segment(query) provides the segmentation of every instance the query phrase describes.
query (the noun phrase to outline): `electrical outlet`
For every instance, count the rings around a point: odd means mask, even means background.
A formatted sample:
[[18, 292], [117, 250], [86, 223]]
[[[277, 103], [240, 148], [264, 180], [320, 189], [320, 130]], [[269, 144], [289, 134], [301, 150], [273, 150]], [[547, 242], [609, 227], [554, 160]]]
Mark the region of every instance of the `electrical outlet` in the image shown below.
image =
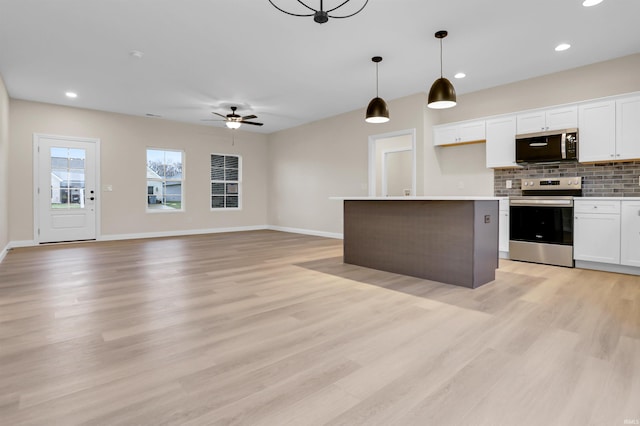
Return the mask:
[[512, 189], [512, 180], [506, 180], [506, 188], [508, 189]]

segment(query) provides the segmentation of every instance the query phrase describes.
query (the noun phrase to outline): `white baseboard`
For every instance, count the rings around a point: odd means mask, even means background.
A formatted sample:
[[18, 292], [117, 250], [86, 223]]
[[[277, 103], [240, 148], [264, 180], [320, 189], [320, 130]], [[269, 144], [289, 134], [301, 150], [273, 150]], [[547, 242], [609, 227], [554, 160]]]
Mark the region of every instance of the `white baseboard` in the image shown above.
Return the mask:
[[102, 235], [97, 241], [113, 241], [118, 240], [139, 239], [152, 238], [167, 237], [206, 234], [249, 231], [262, 230], [269, 229], [267, 225], [258, 225], [254, 226], [250, 226], [221, 228], [200, 229], [190, 230], [181, 230], [158, 232], [127, 234], [120, 234]]
[[20, 240], [18, 241], [10, 241], [7, 247], [7, 250], [15, 248], [24, 247], [30, 247], [38, 245], [34, 240]]
[[[110, 241], [167, 237], [218, 233], [251, 231], [262, 230], [270, 230], [293, 233], [317, 236], [329, 238], [342, 239], [344, 234], [295, 228], [264, 225], [257, 225], [253, 226], [232, 227], [222, 228], [199, 229], [191, 230], [181, 230], [158, 232], [127, 234], [121, 234], [101, 235], [96, 241]], [[10, 241], [5, 248], [0, 251], [0, 263], [11, 248], [39, 246], [34, 240], [24, 240], [22, 241]]]
[[640, 275], [640, 268], [625, 265], [613, 264], [585, 261], [575, 260], [575, 267], [584, 269], [597, 270], [609, 272], [620, 273], [634, 275]]
[[326, 238], [343, 239], [343, 233], [332, 233], [321, 231], [311, 230], [305, 229], [274, 226], [269, 225], [267, 229], [284, 232], [295, 233], [316, 236], [324, 237]]
[[9, 249], [9, 245], [7, 243], [7, 246], [3, 248], [0, 252], [0, 261], [1, 263], [6, 256]]

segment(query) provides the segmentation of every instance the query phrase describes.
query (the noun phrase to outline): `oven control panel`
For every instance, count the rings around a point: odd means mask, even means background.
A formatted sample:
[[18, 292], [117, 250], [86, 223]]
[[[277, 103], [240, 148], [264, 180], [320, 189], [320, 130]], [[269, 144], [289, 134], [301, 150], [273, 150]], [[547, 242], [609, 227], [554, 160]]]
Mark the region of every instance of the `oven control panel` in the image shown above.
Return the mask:
[[556, 178], [538, 178], [522, 179], [522, 190], [546, 190], [553, 191], [569, 189], [574, 190], [580, 190], [582, 187], [582, 181], [581, 177], [560, 177]]

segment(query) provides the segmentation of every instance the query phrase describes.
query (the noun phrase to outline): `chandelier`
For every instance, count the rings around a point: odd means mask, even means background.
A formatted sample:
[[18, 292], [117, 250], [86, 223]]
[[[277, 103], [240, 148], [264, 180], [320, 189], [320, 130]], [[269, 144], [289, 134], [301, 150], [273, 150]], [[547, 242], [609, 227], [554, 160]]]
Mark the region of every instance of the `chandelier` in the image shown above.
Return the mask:
[[329, 18], [335, 18], [339, 19], [343, 18], [347, 18], [355, 15], [362, 11], [367, 4], [369, 0], [366, 0], [360, 9], [353, 13], [346, 15], [338, 16], [331, 13], [335, 11], [350, 2], [352, 0], [345, 0], [337, 6], [327, 10], [324, 10], [323, 0], [320, 0], [320, 8], [317, 10], [309, 6], [301, 0], [296, 1], [311, 11], [311, 13], [303, 14], [292, 13], [284, 10], [276, 5], [272, 0], [268, 0], [275, 8], [284, 13], [292, 16], [305, 17], [313, 16], [315, 22], [321, 24], [328, 22]]

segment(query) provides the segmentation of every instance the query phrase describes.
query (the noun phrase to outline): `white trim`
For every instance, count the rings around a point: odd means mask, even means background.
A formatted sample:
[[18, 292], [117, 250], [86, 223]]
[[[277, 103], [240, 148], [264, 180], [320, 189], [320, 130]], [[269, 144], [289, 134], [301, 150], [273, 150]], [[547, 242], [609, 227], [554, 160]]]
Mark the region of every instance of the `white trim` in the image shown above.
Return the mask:
[[8, 243], [7, 246], [0, 251], [0, 264], [6, 256], [10, 248]]
[[37, 245], [39, 242], [38, 227], [39, 229], [39, 199], [38, 195], [39, 175], [40, 170], [38, 145], [41, 138], [54, 139], [65, 141], [69, 141], [91, 143], [95, 143], [95, 182], [94, 180], [96, 197], [95, 204], [95, 235], [98, 240], [101, 235], [101, 208], [102, 188], [100, 179], [101, 175], [101, 141], [99, 138], [79, 137], [34, 133], [33, 136], [33, 161], [32, 165], [33, 169], [33, 226], [33, 242]]
[[597, 262], [575, 260], [575, 267], [584, 269], [604, 271], [608, 272], [628, 274], [633, 275], [640, 275], [640, 268], [631, 266], [616, 264], [612, 264]]
[[411, 136], [412, 156], [412, 195], [416, 195], [417, 181], [416, 177], [417, 173], [416, 130], [416, 128], [402, 130], [369, 136], [368, 139], [368, 181], [368, 196], [376, 196], [376, 141], [380, 139], [385, 139], [393, 137], [404, 136], [408, 135]]
[[267, 229], [276, 231], [301, 234], [330, 238], [339, 239], [343, 239], [343, 233], [333, 233], [322, 231], [310, 230], [306, 229], [294, 228], [277, 226], [273, 226], [269, 225]]
[[39, 244], [34, 240], [21, 240], [17, 241], [10, 241], [8, 245], [7, 246], [7, 251], [12, 249], [14, 248], [27, 247], [31, 247], [36, 246]]
[[265, 230], [270, 228], [266, 225], [255, 225], [253, 226], [232, 227], [226, 228], [214, 228], [204, 229], [182, 230], [156, 232], [129, 234], [121, 234], [103, 235], [98, 241], [110, 241], [134, 239], [143, 239], [152, 238], [181, 236], [218, 233]]

